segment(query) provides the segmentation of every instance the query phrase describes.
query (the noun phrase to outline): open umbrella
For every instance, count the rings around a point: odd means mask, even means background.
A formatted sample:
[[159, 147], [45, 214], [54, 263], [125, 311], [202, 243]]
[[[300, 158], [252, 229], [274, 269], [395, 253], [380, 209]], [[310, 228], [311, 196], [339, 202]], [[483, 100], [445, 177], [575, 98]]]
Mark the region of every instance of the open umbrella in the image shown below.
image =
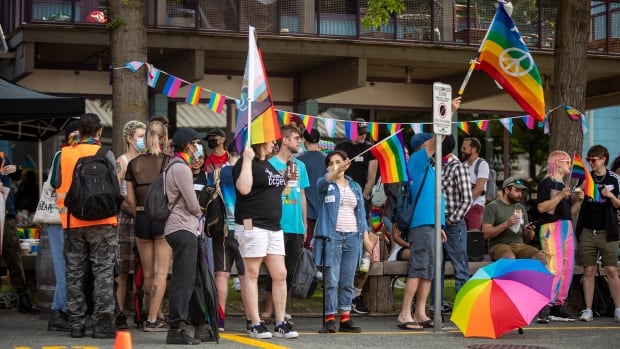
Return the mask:
[[478, 270], [460, 290], [456, 297], [451, 319], [466, 337], [479, 337], [496, 338], [509, 331], [528, 325], [537, 314], [550, 300], [553, 276], [540, 261], [531, 259], [501, 259]]
[[215, 337], [217, 343], [219, 343], [218, 306], [219, 302], [218, 298], [218, 294], [213, 274], [207, 265], [207, 256], [202, 237], [198, 239], [198, 266], [197, 271], [199, 274], [204, 294], [205, 309], [205, 314], [208, 322], [211, 326], [212, 331]]

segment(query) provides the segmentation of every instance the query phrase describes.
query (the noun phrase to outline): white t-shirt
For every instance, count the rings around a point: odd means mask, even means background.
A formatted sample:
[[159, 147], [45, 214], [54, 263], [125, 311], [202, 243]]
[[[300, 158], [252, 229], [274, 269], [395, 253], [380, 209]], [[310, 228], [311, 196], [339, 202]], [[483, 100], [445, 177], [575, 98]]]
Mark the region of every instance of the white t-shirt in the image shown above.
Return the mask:
[[[489, 166], [487, 161], [481, 158], [478, 158], [473, 162], [469, 168], [470, 180], [472, 184], [472, 189], [475, 184], [478, 178], [484, 178], [488, 180], [489, 174]], [[485, 194], [483, 194], [474, 199], [473, 205], [478, 205], [485, 206], [486, 199], [485, 198]], [[481, 162], [478, 169], [478, 174], [476, 177], [475, 170], [476, 164], [479, 160]], [[466, 160], [464, 165], [469, 166]]]

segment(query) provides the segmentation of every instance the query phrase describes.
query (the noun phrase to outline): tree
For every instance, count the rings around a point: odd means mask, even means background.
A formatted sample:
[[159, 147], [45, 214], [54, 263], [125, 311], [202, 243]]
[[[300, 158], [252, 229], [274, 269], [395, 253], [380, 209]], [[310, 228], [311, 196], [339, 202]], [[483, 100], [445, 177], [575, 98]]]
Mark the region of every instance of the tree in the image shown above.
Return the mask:
[[[146, 27], [144, 22], [145, 14], [145, 2], [141, 0], [107, 0], [109, 20], [108, 27], [110, 34], [111, 60], [112, 67], [120, 67], [130, 61], [136, 61], [147, 62], [147, 40]], [[118, 155], [125, 152], [125, 141], [122, 136], [123, 125], [130, 120], [146, 121], [148, 109], [148, 90], [145, 82], [146, 67], [144, 66], [134, 73], [127, 69], [113, 69], [112, 73], [113, 129], [113, 152]]]
[[[576, 0], [559, 0], [556, 21], [557, 27], [555, 41], [554, 73], [552, 81], [553, 94], [552, 99], [552, 106], [557, 106], [566, 104], [580, 111], [584, 111], [587, 85], [587, 74], [586, 69], [588, 41], [590, 36], [590, 26], [591, 6], [590, 1]], [[551, 125], [550, 151], [558, 149], [566, 151], [570, 154], [581, 151], [583, 144], [583, 135], [580, 122], [572, 122], [559, 110]]]

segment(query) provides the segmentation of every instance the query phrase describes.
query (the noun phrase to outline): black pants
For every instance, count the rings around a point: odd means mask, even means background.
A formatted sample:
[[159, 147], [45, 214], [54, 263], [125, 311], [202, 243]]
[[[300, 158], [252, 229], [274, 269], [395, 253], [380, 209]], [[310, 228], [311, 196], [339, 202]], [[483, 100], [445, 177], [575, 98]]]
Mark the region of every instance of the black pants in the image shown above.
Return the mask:
[[179, 328], [182, 321], [189, 321], [194, 325], [199, 325], [205, 323], [206, 319], [204, 314], [205, 304], [203, 289], [197, 267], [199, 243], [197, 238], [193, 233], [184, 230], [180, 230], [165, 236], [167, 241], [171, 247], [173, 256], [172, 273], [168, 289], [169, 305], [169, 319], [171, 328]]
[[[303, 234], [294, 234], [284, 233], [285, 255], [285, 264], [287, 271], [287, 289], [291, 282], [297, 261], [299, 260], [304, 244], [303, 238]], [[271, 292], [272, 288], [272, 280], [270, 276], [268, 276], [267, 281], [264, 291]]]

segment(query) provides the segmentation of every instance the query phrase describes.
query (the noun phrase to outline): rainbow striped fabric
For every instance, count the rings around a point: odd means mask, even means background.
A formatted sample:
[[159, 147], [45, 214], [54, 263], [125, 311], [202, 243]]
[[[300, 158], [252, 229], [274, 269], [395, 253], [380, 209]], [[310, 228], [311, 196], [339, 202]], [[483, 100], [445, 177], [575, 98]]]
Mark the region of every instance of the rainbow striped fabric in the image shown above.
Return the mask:
[[525, 111], [539, 121], [545, 120], [545, 111], [544, 96], [541, 77], [538, 69], [516, 26], [500, 2], [494, 18], [484, 41], [481, 45], [477, 61], [476, 68], [485, 72], [500, 84]]
[[197, 85], [190, 85], [188, 93], [186, 99], [186, 103], [192, 105], [197, 105], [199, 102], [202, 89]]
[[208, 104], [209, 109], [219, 114], [220, 113], [222, 112], [225, 105], [226, 99], [223, 95], [216, 92], [212, 92], [210, 96], [209, 106]]
[[593, 199], [593, 201], [599, 202], [603, 202], [603, 198], [590, 173], [587, 169], [585, 164], [581, 157], [578, 153], [574, 153], [573, 162], [571, 173], [571, 178], [575, 178], [581, 180], [583, 183], [583, 190], [585, 195]]
[[366, 124], [368, 125], [369, 133], [370, 135], [372, 140], [378, 140], [379, 134], [379, 124], [374, 122], [370, 122]]
[[370, 150], [371, 152], [378, 161], [381, 177], [381, 181], [386, 184], [399, 182], [409, 180], [405, 158], [403, 136], [401, 130], [378, 143]]

